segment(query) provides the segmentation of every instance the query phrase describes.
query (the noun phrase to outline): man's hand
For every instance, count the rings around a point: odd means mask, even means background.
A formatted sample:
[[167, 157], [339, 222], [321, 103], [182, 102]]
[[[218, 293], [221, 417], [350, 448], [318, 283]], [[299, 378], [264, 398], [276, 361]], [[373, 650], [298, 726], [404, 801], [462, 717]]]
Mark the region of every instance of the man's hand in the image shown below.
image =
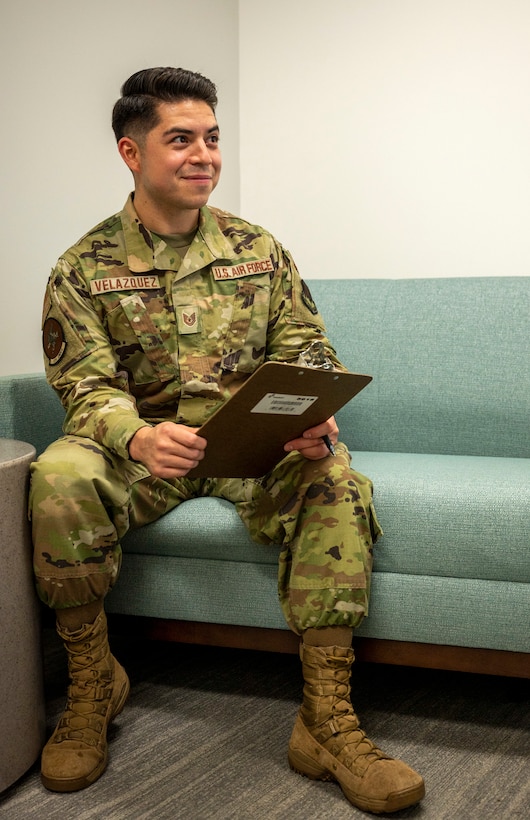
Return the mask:
[[305, 431], [301, 437], [290, 441], [285, 444], [284, 448], [286, 452], [297, 450], [306, 458], [312, 460], [318, 460], [330, 454], [329, 449], [322, 439], [323, 436], [327, 435], [333, 445], [337, 443], [338, 437], [338, 428], [333, 416], [330, 419], [316, 426]]
[[141, 462], [152, 474], [160, 478], [169, 479], [184, 476], [202, 460], [207, 443], [205, 439], [196, 434], [196, 429], [171, 422], [163, 422], [153, 427], [143, 427], [136, 432], [129, 444], [129, 454], [133, 460]]

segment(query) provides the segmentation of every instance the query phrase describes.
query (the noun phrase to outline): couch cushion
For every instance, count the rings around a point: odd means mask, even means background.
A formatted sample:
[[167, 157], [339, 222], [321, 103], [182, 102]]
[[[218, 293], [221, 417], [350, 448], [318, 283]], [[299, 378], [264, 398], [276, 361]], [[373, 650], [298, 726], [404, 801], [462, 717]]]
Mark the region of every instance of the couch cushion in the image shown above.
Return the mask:
[[[528, 510], [530, 506], [530, 460], [412, 454], [355, 452], [352, 457], [353, 466], [371, 477], [375, 486], [375, 506], [385, 534], [375, 547], [375, 571], [416, 575], [439, 576], [530, 582], [530, 566], [527, 558], [528, 542]], [[265, 564], [276, 564], [279, 547], [255, 545], [249, 538], [233, 506], [224, 500], [213, 498], [201, 498], [187, 501], [156, 522], [129, 534], [123, 541], [124, 552]]]
[[205, 497], [188, 500], [157, 521], [127, 534], [122, 543], [124, 552], [149, 554], [153, 555], [211, 559], [225, 561], [240, 561], [245, 563], [270, 564], [277, 564], [279, 552], [278, 546], [266, 546], [255, 544], [249, 537], [235, 509], [234, 505], [224, 499]]
[[530, 276], [384, 280], [313, 280], [309, 284], [342, 360], [352, 371], [372, 374], [373, 382], [337, 414], [346, 442], [350, 448], [380, 451], [530, 457], [528, 422], [530, 415], [530, 359], [528, 355]]
[[352, 466], [370, 476], [374, 483], [374, 501], [385, 535], [375, 547], [375, 570], [382, 572], [521, 582], [530, 583], [530, 563], [528, 559], [530, 492], [530, 460], [481, 457], [389, 453], [353, 452]]

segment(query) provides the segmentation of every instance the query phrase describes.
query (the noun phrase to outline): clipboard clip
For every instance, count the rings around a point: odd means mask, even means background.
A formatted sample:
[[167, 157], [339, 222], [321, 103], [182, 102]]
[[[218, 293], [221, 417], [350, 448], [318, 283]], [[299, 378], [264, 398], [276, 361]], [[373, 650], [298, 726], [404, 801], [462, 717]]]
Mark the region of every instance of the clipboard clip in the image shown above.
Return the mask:
[[301, 353], [297, 362], [297, 366], [302, 366], [330, 370], [336, 369], [330, 359], [326, 356], [325, 349], [323, 342], [319, 340], [315, 340]]

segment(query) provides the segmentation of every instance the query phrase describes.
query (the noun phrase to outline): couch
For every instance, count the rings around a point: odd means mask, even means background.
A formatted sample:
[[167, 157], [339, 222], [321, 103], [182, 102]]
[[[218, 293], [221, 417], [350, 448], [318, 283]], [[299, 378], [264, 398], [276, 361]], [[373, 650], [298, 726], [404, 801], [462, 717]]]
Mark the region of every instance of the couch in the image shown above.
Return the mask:
[[[374, 479], [376, 509], [385, 534], [376, 547], [370, 613], [356, 634], [357, 656], [372, 661], [530, 677], [530, 358], [529, 354], [530, 276], [453, 278], [312, 280], [308, 282], [342, 361], [353, 371], [371, 374], [374, 381], [337, 414], [342, 438], [351, 449], [353, 466]], [[127, 535], [123, 542], [124, 559], [120, 580], [105, 602], [116, 629], [134, 626], [150, 637], [280, 651], [296, 651], [297, 637], [286, 628], [277, 600], [276, 575], [278, 548], [252, 544], [231, 504], [219, 499], [198, 499], [187, 502], [157, 522]], [[0, 436], [31, 442], [39, 452], [61, 432], [62, 408], [41, 374], [7, 376], [0, 379]]]

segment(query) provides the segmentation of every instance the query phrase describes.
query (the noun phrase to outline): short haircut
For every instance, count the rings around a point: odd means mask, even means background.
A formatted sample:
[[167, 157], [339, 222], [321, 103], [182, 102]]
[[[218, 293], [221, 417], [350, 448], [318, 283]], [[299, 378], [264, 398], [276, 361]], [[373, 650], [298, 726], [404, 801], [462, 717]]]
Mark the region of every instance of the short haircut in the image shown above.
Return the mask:
[[202, 75], [182, 68], [156, 67], [138, 71], [126, 80], [121, 89], [121, 96], [114, 106], [112, 114], [112, 126], [117, 142], [124, 136], [129, 136], [141, 142], [146, 136], [159, 122], [158, 108], [159, 102], [177, 102], [190, 99], [206, 102], [214, 112], [217, 104], [217, 89], [213, 82]]

